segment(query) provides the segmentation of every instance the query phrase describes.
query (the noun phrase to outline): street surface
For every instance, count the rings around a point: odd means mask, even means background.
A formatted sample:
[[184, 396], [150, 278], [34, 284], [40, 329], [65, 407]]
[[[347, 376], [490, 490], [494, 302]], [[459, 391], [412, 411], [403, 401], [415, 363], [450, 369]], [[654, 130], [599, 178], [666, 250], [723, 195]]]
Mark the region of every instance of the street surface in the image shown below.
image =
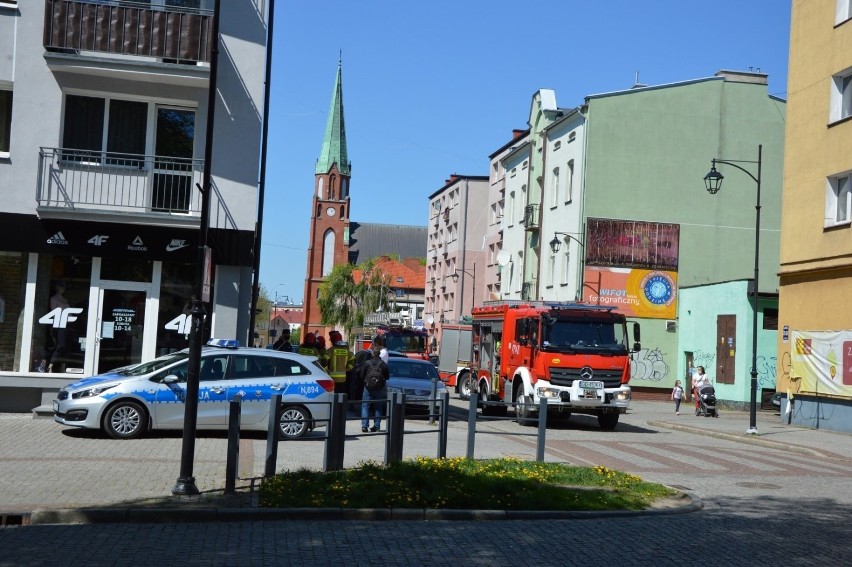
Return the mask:
[[[565, 520], [445, 521], [268, 521], [208, 523], [37, 525], [0, 528], [0, 566], [73, 564], [110, 565], [137, 563], [148, 565], [496, 565], [678, 565], [709, 562], [719, 565], [791, 565], [844, 564], [850, 550], [848, 520], [852, 511], [852, 435], [784, 426], [777, 413], [758, 412], [759, 437], [747, 436], [748, 413], [723, 411], [719, 419], [674, 414], [670, 404], [636, 400], [615, 431], [599, 431], [595, 420], [580, 416], [549, 425], [545, 460], [582, 465], [603, 465], [672, 486], [699, 498], [705, 507], [695, 512]], [[2, 414], [0, 424], [0, 514], [28, 513], [39, 508], [142, 506], [145, 499], [168, 497], [180, 470], [180, 433], [157, 433], [132, 441], [114, 441], [95, 433], [65, 428], [48, 420], [34, 420], [28, 415]], [[535, 459], [535, 429], [507, 421], [478, 422], [475, 458], [510, 456]], [[215, 492], [224, 485], [226, 439], [224, 433], [202, 433], [196, 444], [195, 475], [200, 491]], [[324, 444], [318, 439], [279, 443], [278, 468], [322, 468]], [[383, 460], [385, 436], [361, 435], [358, 420], [348, 422], [345, 464], [350, 467], [365, 459]], [[405, 457], [437, 454], [437, 435], [423, 417], [406, 421]], [[245, 435], [240, 446], [240, 486], [263, 474], [265, 454], [265, 438]], [[467, 435], [467, 404], [453, 400], [447, 456], [465, 456]]]

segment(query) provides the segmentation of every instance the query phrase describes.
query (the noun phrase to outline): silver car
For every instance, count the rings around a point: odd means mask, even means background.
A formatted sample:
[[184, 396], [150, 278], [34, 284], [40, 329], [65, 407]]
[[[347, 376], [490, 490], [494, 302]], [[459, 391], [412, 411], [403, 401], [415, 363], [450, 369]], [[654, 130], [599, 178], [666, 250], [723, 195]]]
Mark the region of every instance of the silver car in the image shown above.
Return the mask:
[[[238, 347], [236, 341], [212, 341], [202, 348], [199, 380], [197, 429], [227, 429], [230, 400], [241, 399], [241, 429], [267, 431], [272, 395], [282, 394], [280, 433], [285, 438], [298, 438], [316, 426], [327, 423], [334, 390], [334, 382], [318, 363], [316, 357], [263, 349]], [[150, 429], [183, 429], [189, 352], [185, 349], [144, 363], [118, 369], [72, 383], [62, 389], [53, 403], [55, 421], [64, 425], [103, 430], [110, 437], [118, 439], [133, 439]]]
[[[436, 368], [430, 361], [426, 360], [402, 357], [390, 357], [387, 362], [389, 373], [389, 378], [387, 384], [388, 395], [398, 392], [404, 393], [406, 397], [406, 405], [417, 406], [425, 409], [433, 399], [440, 398], [443, 393], [447, 391], [446, 387], [440, 379]], [[435, 390], [435, 395], [433, 395], [433, 386]]]

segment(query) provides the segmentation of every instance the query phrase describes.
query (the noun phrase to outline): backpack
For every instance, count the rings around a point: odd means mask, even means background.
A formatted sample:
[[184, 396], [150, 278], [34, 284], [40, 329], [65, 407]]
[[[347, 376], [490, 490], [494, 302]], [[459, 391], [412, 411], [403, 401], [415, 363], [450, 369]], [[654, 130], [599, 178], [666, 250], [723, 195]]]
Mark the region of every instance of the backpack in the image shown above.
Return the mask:
[[378, 363], [367, 363], [367, 370], [365, 376], [365, 388], [370, 392], [382, 390], [385, 387], [386, 381], [382, 368], [383, 364], [376, 362]]

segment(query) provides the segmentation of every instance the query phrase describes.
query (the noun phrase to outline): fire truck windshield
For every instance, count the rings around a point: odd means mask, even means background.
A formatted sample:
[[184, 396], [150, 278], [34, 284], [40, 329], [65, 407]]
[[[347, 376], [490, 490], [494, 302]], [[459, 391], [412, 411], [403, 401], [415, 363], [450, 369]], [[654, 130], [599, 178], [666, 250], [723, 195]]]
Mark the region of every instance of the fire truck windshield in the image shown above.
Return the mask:
[[542, 349], [550, 351], [570, 351], [601, 352], [617, 354], [626, 354], [628, 350], [628, 339], [626, 331], [626, 327], [622, 321], [601, 319], [575, 319], [559, 318], [552, 320], [552, 324], [544, 323], [542, 337]]
[[382, 334], [386, 349], [398, 351], [404, 353], [424, 353], [426, 350], [426, 342], [425, 337], [419, 334], [393, 331]]

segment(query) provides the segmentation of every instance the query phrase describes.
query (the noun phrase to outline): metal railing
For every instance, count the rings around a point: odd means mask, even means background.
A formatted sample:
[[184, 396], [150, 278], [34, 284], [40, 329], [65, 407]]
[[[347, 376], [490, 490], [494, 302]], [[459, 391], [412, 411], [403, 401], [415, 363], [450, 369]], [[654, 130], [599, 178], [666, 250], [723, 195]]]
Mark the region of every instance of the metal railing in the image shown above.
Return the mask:
[[120, 0], [109, 1], [45, 0], [43, 45], [47, 50], [76, 52], [83, 51], [150, 57], [157, 58], [165, 62], [180, 63], [210, 62], [213, 11]]
[[200, 214], [201, 197], [195, 186], [202, 182], [204, 160], [147, 155], [114, 154], [97, 151], [41, 147], [39, 155], [39, 167], [36, 200], [40, 207], [106, 212], [143, 213], [150, 212]]
[[539, 228], [539, 204], [530, 204], [525, 206], [523, 224], [526, 230], [533, 230]]

